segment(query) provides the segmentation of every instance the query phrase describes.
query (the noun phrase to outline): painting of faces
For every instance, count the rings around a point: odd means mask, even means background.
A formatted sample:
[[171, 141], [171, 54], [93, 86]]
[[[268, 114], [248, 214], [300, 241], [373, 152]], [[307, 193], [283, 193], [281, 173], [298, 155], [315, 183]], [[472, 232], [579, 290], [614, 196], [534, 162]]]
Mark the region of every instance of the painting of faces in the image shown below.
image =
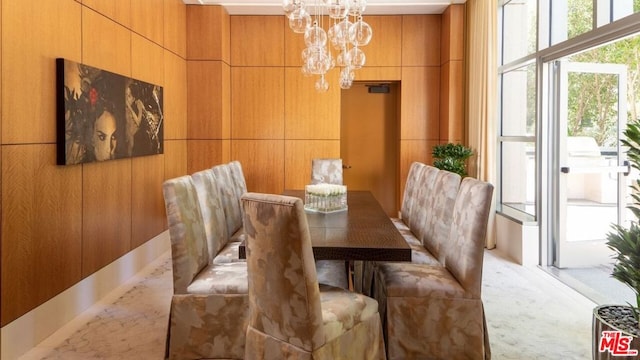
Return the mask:
[[162, 87], [68, 60], [57, 58], [58, 143], [58, 165], [68, 165], [109, 160], [131, 157], [163, 154], [163, 96]]

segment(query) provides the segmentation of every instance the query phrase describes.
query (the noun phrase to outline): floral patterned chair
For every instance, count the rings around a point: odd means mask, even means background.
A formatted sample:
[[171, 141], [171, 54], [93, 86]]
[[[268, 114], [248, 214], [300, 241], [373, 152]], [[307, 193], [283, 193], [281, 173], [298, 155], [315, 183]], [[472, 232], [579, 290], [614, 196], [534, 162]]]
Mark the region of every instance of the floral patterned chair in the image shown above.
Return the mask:
[[170, 234], [173, 278], [173, 294], [171, 302], [167, 340], [166, 356], [170, 359], [186, 359], [219, 358], [242, 359], [244, 355], [244, 336], [248, 322], [249, 308], [247, 281], [247, 262], [237, 262], [222, 264], [211, 264], [206, 229], [195, 186], [190, 175], [167, 180], [163, 185], [163, 192]]
[[471, 178], [463, 178], [453, 209], [453, 217], [448, 238], [442, 257], [444, 266], [409, 263], [377, 263], [375, 275], [375, 297], [379, 303], [389, 359], [489, 359], [491, 355], [481, 295], [481, 284], [485, 237], [493, 190], [493, 185]]
[[385, 353], [380, 320], [376, 301], [368, 297], [339, 288], [318, 284], [307, 221], [301, 199], [277, 195], [246, 193], [242, 199], [245, 216], [244, 223], [247, 245], [247, 257], [250, 309], [250, 319], [246, 335], [245, 359], [274, 359], [385, 359]]
[[343, 183], [343, 176], [342, 159], [318, 159], [312, 159], [312, 163], [311, 184], [315, 184], [322, 183], [342, 185]]

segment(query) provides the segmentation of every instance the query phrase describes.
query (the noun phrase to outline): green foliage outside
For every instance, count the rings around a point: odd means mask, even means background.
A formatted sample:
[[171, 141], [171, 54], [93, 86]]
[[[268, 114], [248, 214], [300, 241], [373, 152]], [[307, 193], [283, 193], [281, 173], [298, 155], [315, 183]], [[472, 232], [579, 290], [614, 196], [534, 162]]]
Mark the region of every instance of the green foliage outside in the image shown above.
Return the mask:
[[434, 166], [440, 169], [456, 173], [463, 177], [467, 176], [466, 167], [466, 160], [473, 155], [473, 151], [469, 148], [461, 144], [446, 143], [446, 144], [433, 146], [432, 155], [434, 159]]
[[[636, 219], [632, 221], [628, 228], [617, 224], [612, 225], [613, 231], [607, 234], [607, 246], [615, 252], [614, 258], [615, 260], [612, 277], [620, 281], [628, 286], [634, 291], [636, 298], [636, 305], [629, 304], [633, 309], [634, 315], [637, 321], [640, 310], [640, 226], [639, 222], [640, 216], [640, 195], [637, 190], [640, 189], [640, 180], [637, 179], [630, 185], [633, 202], [628, 207], [633, 213]], [[631, 165], [635, 170], [640, 170], [640, 122], [636, 121], [628, 124], [624, 133], [624, 137], [621, 141], [628, 149], [627, 155]]]

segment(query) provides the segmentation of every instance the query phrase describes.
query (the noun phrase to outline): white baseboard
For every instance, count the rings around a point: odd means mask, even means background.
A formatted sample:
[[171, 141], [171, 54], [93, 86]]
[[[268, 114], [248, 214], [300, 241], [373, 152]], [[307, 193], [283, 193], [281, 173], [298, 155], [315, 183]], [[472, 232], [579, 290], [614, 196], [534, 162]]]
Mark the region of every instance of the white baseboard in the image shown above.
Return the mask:
[[51, 299], [0, 329], [0, 359], [16, 359], [37, 345], [58, 330], [80, 316], [94, 305], [102, 301], [128, 282], [137, 274], [142, 271], [170, 249], [170, 243], [169, 234], [167, 230], [133, 250]]

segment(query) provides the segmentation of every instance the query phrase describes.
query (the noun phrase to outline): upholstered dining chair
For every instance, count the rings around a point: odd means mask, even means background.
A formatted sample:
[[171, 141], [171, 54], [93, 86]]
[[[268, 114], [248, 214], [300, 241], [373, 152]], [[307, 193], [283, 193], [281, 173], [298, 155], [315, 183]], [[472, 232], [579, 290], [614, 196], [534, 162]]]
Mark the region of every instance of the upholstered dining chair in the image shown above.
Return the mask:
[[249, 360], [256, 359], [274, 360], [287, 359], [384, 359], [385, 355], [377, 304], [372, 298], [343, 289], [318, 284], [307, 220], [301, 199], [279, 195], [247, 193], [242, 198], [245, 216], [244, 223], [247, 245], [247, 256], [250, 309], [250, 319], [246, 335], [245, 358]]
[[463, 179], [453, 208], [453, 217], [448, 238], [449, 244], [443, 248], [443, 266], [408, 263], [377, 263], [375, 275], [375, 297], [379, 302], [389, 359], [489, 359], [491, 355], [481, 295], [481, 285], [485, 238], [493, 188], [491, 184], [467, 177]]
[[317, 158], [312, 160], [312, 166], [311, 183], [314, 184], [322, 183], [343, 185], [343, 174], [342, 159], [338, 158]]
[[244, 336], [248, 320], [248, 308], [247, 267], [245, 262], [238, 262], [222, 264], [211, 264], [205, 226], [196, 189], [192, 177], [188, 175], [164, 181], [163, 192], [170, 234], [173, 282], [173, 294], [170, 307], [166, 354], [169, 359], [191, 359], [214, 358], [242, 359], [244, 355]]

